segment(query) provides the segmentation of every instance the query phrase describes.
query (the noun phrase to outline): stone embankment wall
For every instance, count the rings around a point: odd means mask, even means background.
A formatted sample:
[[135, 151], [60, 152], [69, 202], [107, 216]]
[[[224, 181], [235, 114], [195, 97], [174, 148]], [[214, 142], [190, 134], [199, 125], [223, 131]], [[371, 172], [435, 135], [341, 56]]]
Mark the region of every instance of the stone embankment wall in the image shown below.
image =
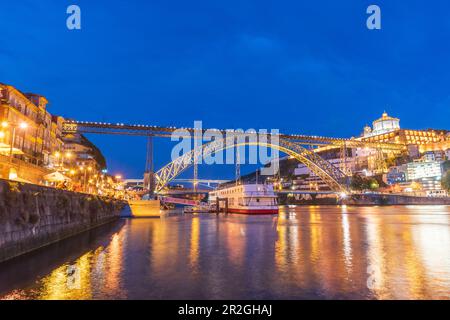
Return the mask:
[[39, 248], [114, 220], [118, 218], [125, 203], [117, 200], [84, 194], [71, 192], [29, 184], [21, 183], [0, 179], [0, 262], [4, 261]]

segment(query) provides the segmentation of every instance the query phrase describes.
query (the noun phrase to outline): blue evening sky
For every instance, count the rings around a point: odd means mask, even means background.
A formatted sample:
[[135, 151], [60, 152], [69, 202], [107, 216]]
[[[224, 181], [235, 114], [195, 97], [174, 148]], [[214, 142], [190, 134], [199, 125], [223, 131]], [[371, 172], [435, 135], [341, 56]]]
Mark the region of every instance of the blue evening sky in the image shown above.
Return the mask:
[[[400, 118], [402, 127], [450, 129], [450, 1], [410, 0], [406, 1], [364, 0], [343, 1], [329, 0], [302, 1], [228, 0], [157, 0], [138, 1], [90, 0], [19, 0], [0, 2], [0, 82], [11, 84], [23, 91], [44, 94], [50, 102], [49, 109], [52, 113], [83, 120], [182, 126], [192, 126], [194, 120], [203, 120], [205, 127], [230, 128], [276, 128], [283, 132], [346, 137], [358, 135], [364, 125], [379, 117], [384, 110]], [[145, 160], [145, 137], [89, 136], [105, 153], [111, 172], [120, 172], [129, 177], [141, 177]], [[69, 31], [66, 27], [66, 7], [71, 4], [80, 5], [82, 13], [82, 31]], [[380, 5], [382, 12], [382, 30], [372, 32], [366, 28], [366, 8], [371, 4]], [[156, 169], [169, 162], [172, 143], [166, 139], [157, 139], [155, 153]], [[206, 177], [234, 177], [234, 167], [202, 167], [199, 175]]]

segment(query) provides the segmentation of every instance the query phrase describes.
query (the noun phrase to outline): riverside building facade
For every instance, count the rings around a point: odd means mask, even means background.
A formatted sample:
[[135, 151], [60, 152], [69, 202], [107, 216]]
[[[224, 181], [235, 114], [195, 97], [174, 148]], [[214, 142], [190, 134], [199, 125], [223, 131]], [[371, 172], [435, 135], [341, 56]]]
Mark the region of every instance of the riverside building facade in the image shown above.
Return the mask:
[[63, 136], [62, 129], [64, 121], [63, 117], [51, 114], [48, 110], [48, 100], [42, 95], [31, 93], [25, 93], [11, 85], [0, 83], [0, 178], [31, 182], [39, 184], [44, 182], [44, 176], [56, 171], [68, 175], [81, 167], [91, 168], [92, 173], [105, 169], [106, 165], [105, 159], [98, 148], [84, 136], [76, 135]]
[[48, 112], [47, 108], [48, 100], [43, 96], [31, 93], [24, 93], [12, 86], [0, 83], [0, 122], [1, 126], [0, 130], [0, 154], [16, 158], [40, 166], [45, 166], [50, 165], [56, 160], [53, 156], [56, 152], [62, 150], [63, 144], [61, 133], [63, 119], [60, 117], [54, 117]]

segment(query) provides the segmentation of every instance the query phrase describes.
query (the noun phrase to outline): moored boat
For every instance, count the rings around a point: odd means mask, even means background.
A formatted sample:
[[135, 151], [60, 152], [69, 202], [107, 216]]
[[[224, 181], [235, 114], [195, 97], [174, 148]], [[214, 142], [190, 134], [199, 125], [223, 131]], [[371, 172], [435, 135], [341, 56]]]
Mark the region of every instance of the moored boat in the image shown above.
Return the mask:
[[249, 214], [278, 214], [278, 203], [276, 194], [274, 192], [273, 185], [259, 184], [242, 184], [234, 186], [216, 190], [209, 193], [209, 203], [213, 206], [218, 206], [220, 210], [230, 213]]
[[149, 200], [143, 199], [141, 200], [129, 200], [128, 202], [131, 209], [132, 217], [161, 217], [160, 202], [159, 200]]

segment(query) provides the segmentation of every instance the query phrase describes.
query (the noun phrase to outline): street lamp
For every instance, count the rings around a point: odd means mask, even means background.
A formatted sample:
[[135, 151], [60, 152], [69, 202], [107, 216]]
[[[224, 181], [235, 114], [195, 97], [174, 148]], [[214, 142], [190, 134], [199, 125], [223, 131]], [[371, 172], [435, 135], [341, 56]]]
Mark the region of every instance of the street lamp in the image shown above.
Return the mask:
[[66, 161], [64, 160], [70, 160], [71, 156], [72, 158], [72, 153], [70, 152], [65, 152], [62, 157], [61, 160], [61, 166], [63, 170], [64, 166], [64, 165]]
[[22, 130], [26, 130], [28, 128], [28, 124], [26, 122], [16, 123], [8, 123], [7, 121], [3, 121], [0, 126], [4, 129], [10, 127], [12, 128], [12, 132], [10, 149], [10, 153], [9, 158], [10, 158], [10, 162], [12, 162], [13, 151], [13, 147], [15, 142], [16, 128], [18, 128]]
[[57, 162], [59, 162], [57, 165], [62, 168], [60, 169], [63, 170], [64, 168], [64, 164], [66, 159], [70, 159], [72, 157], [72, 153], [70, 152], [60, 153], [62, 152], [56, 151], [54, 155], [57, 160], [58, 158]]
[[117, 182], [113, 185], [114, 193], [114, 197], [117, 197], [118, 192], [120, 188], [121, 183], [122, 175], [118, 174], [117, 173], [114, 177], [116, 181]]
[[58, 166], [59, 159], [61, 155], [60, 152], [56, 151], [54, 154], [54, 156], [57, 160], [56, 161], [55, 166]]
[[87, 182], [88, 176], [88, 171], [90, 172], [94, 169], [91, 166], [87, 167], [81, 166], [79, 167], [80, 173], [84, 172], [83, 184], [83, 188], [84, 192], [87, 192], [87, 188], [88, 180]]

